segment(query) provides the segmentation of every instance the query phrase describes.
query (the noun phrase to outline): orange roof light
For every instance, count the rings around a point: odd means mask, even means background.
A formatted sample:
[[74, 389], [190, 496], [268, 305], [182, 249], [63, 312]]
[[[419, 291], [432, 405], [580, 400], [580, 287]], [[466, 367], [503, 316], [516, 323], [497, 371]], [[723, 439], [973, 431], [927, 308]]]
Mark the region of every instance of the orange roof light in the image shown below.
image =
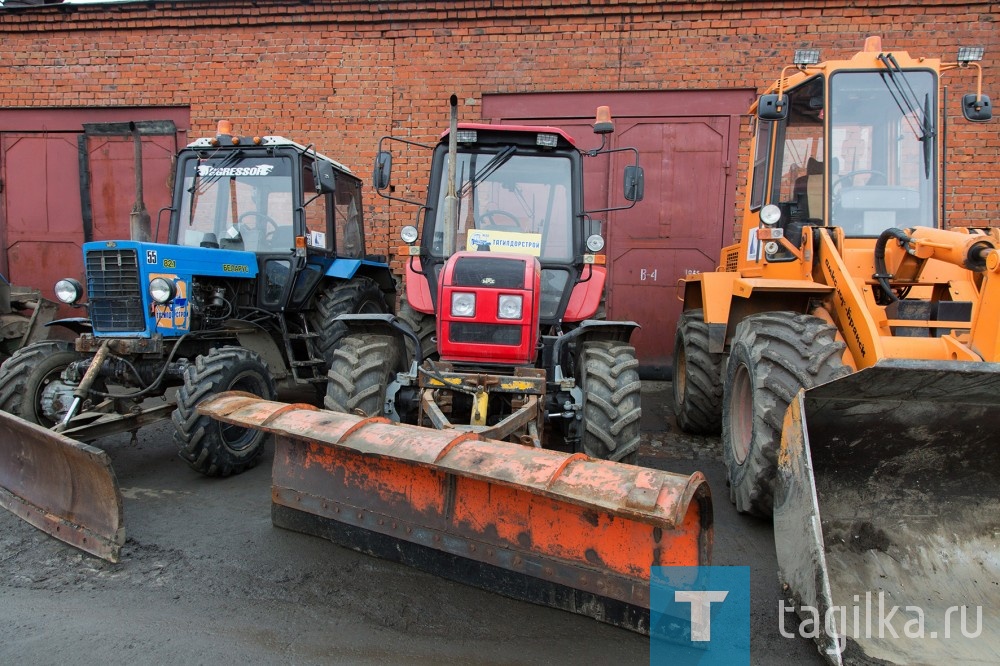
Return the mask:
[[232, 123], [228, 120], [219, 120], [217, 126], [217, 135], [232, 135]]
[[881, 53], [882, 51], [881, 36], [870, 36], [866, 38], [864, 45], [864, 52]]
[[614, 127], [609, 106], [598, 106], [596, 113], [596, 121], [593, 127], [595, 133], [602, 134], [610, 133], [614, 131]]

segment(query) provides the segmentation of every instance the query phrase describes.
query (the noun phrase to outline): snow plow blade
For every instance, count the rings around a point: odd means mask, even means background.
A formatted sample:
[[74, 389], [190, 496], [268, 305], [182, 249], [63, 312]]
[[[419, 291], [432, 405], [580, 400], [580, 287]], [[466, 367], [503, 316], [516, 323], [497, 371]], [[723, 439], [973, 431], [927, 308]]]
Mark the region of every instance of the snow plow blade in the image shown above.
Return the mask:
[[6, 412], [0, 412], [0, 505], [34, 526], [62, 541], [108, 561], [117, 562], [125, 539], [123, 520], [123, 501], [109, 458], [105, 452], [29, 422]]
[[786, 412], [776, 484], [774, 528], [780, 579], [787, 597], [796, 607], [805, 630], [819, 629], [816, 642], [830, 664], [874, 663], [883, 664], [1000, 663], [1000, 470], [1000, 443], [996, 417], [1000, 396], [1000, 364], [897, 360], [885, 362], [799, 394]]
[[198, 410], [223, 421], [276, 434], [271, 515], [276, 526], [327, 538], [347, 547], [512, 597], [585, 615], [642, 633], [649, 633], [649, 579], [651, 566], [708, 565], [712, 542], [712, 508], [709, 488], [701, 473], [686, 476], [481, 438], [473, 434], [426, 428], [320, 410], [308, 405], [287, 405], [229, 392], [202, 403]]

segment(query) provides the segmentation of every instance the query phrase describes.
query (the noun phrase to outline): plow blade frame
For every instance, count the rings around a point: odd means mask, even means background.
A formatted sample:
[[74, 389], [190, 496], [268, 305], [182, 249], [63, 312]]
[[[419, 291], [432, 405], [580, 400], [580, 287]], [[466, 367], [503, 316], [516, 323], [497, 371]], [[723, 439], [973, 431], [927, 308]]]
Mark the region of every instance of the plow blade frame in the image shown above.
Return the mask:
[[775, 490], [774, 528], [780, 581], [804, 624], [819, 632], [815, 639], [821, 652], [831, 664], [874, 663], [883, 664], [1000, 663], [1000, 423], [1000, 364], [891, 360], [796, 395], [785, 417]]
[[272, 495], [272, 516], [274, 525], [327, 538], [342, 545], [518, 599], [575, 612], [642, 633], [649, 633], [649, 567], [708, 565], [712, 543], [712, 505], [708, 484], [700, 473], [686, 476], [481, 438], [475, 434], [432, 429], [320, 410], [308, 405], [287, 405], [229, 392], [201, 403], [198, 410], [226, 422], [276, 434]]
[[117, 562], [125, 539], [123, 520], [123, 501], [109, 458], [105, 452], [4, 412], [0, 412], [0, 505], [34, 526], [62, 541], [108, 561]]

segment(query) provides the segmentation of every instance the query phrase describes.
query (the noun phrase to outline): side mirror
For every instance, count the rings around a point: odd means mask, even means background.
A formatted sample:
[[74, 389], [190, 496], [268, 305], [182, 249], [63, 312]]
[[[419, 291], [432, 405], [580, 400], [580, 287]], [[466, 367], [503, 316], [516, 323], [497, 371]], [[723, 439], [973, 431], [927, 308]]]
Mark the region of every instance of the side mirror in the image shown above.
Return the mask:
[[390, 152], [386, 151], [381, 151], [377, 153], [373, 176], [373, 187], [378, 191], [388, 188], [390, 184], [392, 160], [392, 156]]
[[316, 160], [314, 167], [315, 187], [318, 194], [334, 193], [335, 189], [335, 175], [333, 166], [330, 163], [323, 160]]
[[644, 172], [641, 166], [630, 165], [625, 167], [624, 176], [624, 196], [626, 200], [636, 202], [642, 200], [644, 193]]
[[788, 114], [788, 100], [786, 95], [766, 94], [760, 96], [758, 103], [757, 112], [758, 118], [762, 120], [777, 121], [786, 119]]
[[982, 122], [989, 121], [992, 117], [992, 110], [990, 98], [986, 95], [982, 94], [968, 94], [963, 96], [962, 101], [962, 109], [964, 117], [969, 121], [976, 122]]

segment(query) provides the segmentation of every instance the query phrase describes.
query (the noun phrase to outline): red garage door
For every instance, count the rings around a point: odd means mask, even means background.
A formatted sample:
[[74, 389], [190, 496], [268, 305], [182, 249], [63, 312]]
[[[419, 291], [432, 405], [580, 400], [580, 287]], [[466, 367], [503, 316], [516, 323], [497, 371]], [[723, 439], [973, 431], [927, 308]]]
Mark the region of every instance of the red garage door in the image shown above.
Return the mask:
[[[740, 118], [754, 98], [754, 90], [708, 91], [531, 94], [484, 96], [483, 117], [491, 122], [553, 125], [567, 130], [583, 148], [597, 147], [601, 141], [591, 131], [594, 112], [599, 105], [610, 105], [617, 129], [612, 138], [612, 147], [637, 147], [645, 174], [645, 199], [630, 210], [604, 213], [610, 278], [607, 300], [609, 318], [637, 320], [643, 328], [632, 336], [645, 377], [665, 376], [672, 361], [674, 331], [680, 308], [678, 280], [688, 271], [714, 270], [721, 248], [732, 243], [736, 185]], [[603, 156], [587, 160], [586, 205], [589, 210], [621, 203], [621, 171], [631, 156], [625, 152], [611, 158]]]
[[[168, 184], [173, 158], [190, 122], [187, 108], [146, 108], [142, 109], [7, 110], [0, 112], [0, 235], [0, 271], [14, 284], [39, 288], [47, 298], [54, 299], [53, 282], [65, 276], [83, 281], [81, 244], [86, 241], [129, 238], [129, 214], [135, 201], [134, 143], [129, 133], [129, 122], [135, 122], [141, 131], [144, 199], [155, 225], [157, 212], [170, 203]], [[64, 308], [61, 316], [80, 315]], [[165, 240], [166, 220], [159, 238]]]

